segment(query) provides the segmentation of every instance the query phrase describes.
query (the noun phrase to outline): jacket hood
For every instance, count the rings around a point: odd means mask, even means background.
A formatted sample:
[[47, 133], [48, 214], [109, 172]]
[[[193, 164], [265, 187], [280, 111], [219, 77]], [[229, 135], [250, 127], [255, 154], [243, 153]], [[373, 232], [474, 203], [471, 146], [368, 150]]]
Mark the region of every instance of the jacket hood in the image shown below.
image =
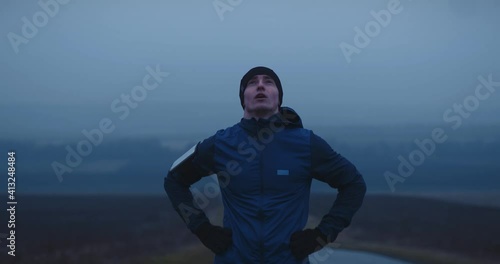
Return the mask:
[[242, 118], [239, 124], [241, 127], [251, 134], [254, 135], [261, 129], [265, 127], [270, 127], [271, 125], [274, 127], [280, 127], [285, 126], [285, 128], [303, 128], [302, 120], [296, 111], [289, 107], [284, 106], [279, 108], [279, 112], [272, 116], [267, 119], [262, 119], [262, 118], [258, 120], [255, 118], [248, 119]]

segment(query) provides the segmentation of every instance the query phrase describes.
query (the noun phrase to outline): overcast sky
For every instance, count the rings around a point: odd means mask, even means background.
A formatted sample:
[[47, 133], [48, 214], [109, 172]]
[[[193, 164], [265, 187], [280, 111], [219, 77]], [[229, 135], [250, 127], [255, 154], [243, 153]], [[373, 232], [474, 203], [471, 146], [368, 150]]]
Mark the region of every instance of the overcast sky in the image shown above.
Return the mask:
[[[213, 1], [130, 1], [70, 1], [66, 5], [48, 6], [52, 13], [43, 22], [43, 8], [35, 1], [3, 0], [0, 9], [0, 75], [2, 80], [0, 94], [1, 138], [79, 138], [82, 129], [97, 128], [101, 118], [110, 118], [122, 134], [184, 133], [206, 129], [212, 131], [232, 125], [243, 116], [237, 93], [240, 79], [247, 70], [258, 65], [269, 66], [281, 77], [284, 93], [284, 105], [294, 108], [302, 117], [306, 126], [366, 125], [399, 123], [443, 123], [443, 113], [455, 103], [462, 103], [467, 96], [473, 95], [480, 76], [492, 75], [493, 81], [500, 81], [500, 1], [472, 1], [450, 0], [432, 1], [402, 0], [386, 25], [368, 36], [370, 42], [347, 58], [340, 47], [341, 43], [355, 47], [356, 27], [365, 33], [366, 25], [377, 23], [370, 11], [388, 10], [389, 0], [351, 1], [284, 1], [219, 0], [217, 7], [230, 9], [217, 12]], [[122, 94], [130, 94], [149, 72], [146, 68], [157, 68], [169, 73], [155, 89], [148, 91], [143, 100], [122, 120], [122, 113], [111, 109], [112, 102], [120, 99]], [[469, 119], [468, 123], [499, 123], [500, 95], [498, 91], [482, 102]], [[34, 36], [22, 35], [27, 32], [24, 17], [33, 24], [33, 17], [38, 20]], [[25, 41], [16, 43], [12, 41], [14, 35]]]

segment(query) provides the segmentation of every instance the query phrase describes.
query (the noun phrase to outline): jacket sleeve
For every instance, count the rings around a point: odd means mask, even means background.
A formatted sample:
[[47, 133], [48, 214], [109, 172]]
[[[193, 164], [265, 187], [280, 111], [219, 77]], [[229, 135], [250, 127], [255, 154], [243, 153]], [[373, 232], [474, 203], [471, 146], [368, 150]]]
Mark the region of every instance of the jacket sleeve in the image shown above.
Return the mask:
[[209, 221], [202, 208], [197, 205], [190, 190], [191, 185], [198, 181], [203, 177], [213, 174], [213, 159], [214, 135], [197, 144], [194, 153], [183, 163], [173, 170], [170, 170], [164, 180], [164, 188], [171, 203], [175, 210], [186, 224], [190, 231], [194, 233], [201, 224]]
[[334, 241], [339, 233], [345, 228], [349, 226], [353, 216], [361, 206], [366, 192], [366, 185], [362, 176], [351, 162], [333, 150], [327, 142], [315, 134], [311, 130], [311, 158], [312, 174], [313, 178], [326, 183], [333, 188], [338, 189], [337, 197], [328, 213], [324, 215], [318, 227], [320, 231], [329, 237], [329, 242]]

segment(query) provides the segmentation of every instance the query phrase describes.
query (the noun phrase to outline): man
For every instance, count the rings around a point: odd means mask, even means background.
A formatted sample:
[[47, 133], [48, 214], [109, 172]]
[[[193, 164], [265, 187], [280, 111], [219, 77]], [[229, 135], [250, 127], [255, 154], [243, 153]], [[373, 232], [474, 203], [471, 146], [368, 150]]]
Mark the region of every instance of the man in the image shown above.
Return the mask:
[[[265, 67], [255, 67], [246, 73], [241, 80], [239, 94], [244, 113], [240, 122], [231, 127], [220, 130], [214, 135], [199, 143], [174, 163], [165, 180], [164, 186], [171, 203], [190, 229], [204, 245], [215, 253], [215, 263], [308, 263], [308, 255], [320, 249], [328, 243], [333, 242], [341, 231], [349, 225], [354, 214], [361, 206], [366, 190], [366, 185], [361, 175], [353, 164], [336, 152], [322, 139], [311, 131], [303, 128], [301, 119], [293, 109], [286, 107], [281, 107], [283, 92], [280, 80], [274, 71]], [[217, 173], [224, 209], [223, 227], [212, 225], [202, 209], [195, 204], [189, 187], [203, 177]], [[312, 178], [324, 182], [339, 191], [335, 202], [316, 228], [303, 230], [308, 219], [310, 188]]]

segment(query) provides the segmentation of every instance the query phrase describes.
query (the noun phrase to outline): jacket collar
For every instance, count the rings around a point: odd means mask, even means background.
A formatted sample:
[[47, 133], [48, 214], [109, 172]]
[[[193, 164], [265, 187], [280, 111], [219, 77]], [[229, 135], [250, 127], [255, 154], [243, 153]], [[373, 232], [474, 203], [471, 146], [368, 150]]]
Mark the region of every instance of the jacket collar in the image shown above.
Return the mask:
[[242, 118], [239, 124], [241, 127], [252, 135], [256, 135], [259, 130], [265, 128], [279, 128], [285, 126], [285, 128], [303, 128], [302, 121], [300, 117], [292, 108], [288, 107], [280, 107], [279, 112], [270, 117], [266, 119], [262, 119], [262, 118], [258, 120], [255, 118], [248, 119]]

